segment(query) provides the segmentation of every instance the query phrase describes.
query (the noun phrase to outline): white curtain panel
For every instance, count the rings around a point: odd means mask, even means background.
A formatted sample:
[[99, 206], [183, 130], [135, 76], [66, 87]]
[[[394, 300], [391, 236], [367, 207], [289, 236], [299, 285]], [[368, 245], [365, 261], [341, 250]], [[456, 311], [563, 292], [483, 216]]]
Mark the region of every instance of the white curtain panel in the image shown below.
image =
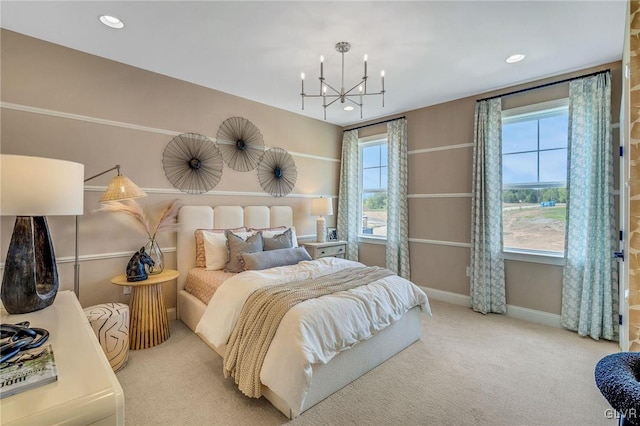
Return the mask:
[[345, 131], [343, 136], [338, 207], [337, 224], [337, 231], [339, 239], [347, 241], [346, 254], [346, 259], [358, 261], [358, 231], [362, 223], [361, 214], [359, 206], [359, 190], [358, 186], [359, 174], [359, 163], [358, 130]]
[[504, 266], [502, 251], [502, 184], [501, 161], [501, 98], [476, 102], [472, 180], [471, 261], [471, 305], [474, 310], [485, 314], [490, 312], [505, 313], [506, 309]]
[[388, 147], [388, 187], [386, 267], [403, 278], [410, 279], [410, 264], [408, 234], [408, 205], [407, 201], [408, 183], [408, 159], [407, 136], [407, 120], [403, 118], [387, 123]]
[[615, 221], [613, 163], [613, 150], [610, 124], [611, 120], [610, 101], [611, 92], [610, 73], [606, 72], [570, 82], [569, 129], [569, 151], [567, 221], [565, 252], [566, 262], [563, 273], [563, 284], [561, 321], [563, 326], [583, 336], [613, 340], [617, 339], [618, 294], [617, 263], [613, 257], [617, 244], [617, 235]]

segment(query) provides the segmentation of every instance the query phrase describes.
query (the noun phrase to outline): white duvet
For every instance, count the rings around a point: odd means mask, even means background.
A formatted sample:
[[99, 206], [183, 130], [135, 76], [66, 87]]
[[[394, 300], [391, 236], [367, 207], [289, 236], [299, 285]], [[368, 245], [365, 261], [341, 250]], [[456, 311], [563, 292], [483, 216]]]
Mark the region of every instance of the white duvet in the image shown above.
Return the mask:
[[[312, 380], [311, 364], [328, 362], [338, 353], [369, 337], [398, 320], [411, 308], [419, 305], [424, 313], [431, 314], [426, 294], [409, 281], [394, 275], [351, 290], [308, 300], [295, 306], [284, 316], [268, 351], [260, 375], [261, 382], [287, 402], [294, 417], [299, 415]], [[225, 346], [234, 328], [244, 303], [250, 294], [260, 287], [322, 276], [345, 268], [364, 265], [357, 262], [332, 257], [302, 262], [296, 265], [279, 267], [258, 271], [244, 271], [227, 280], [215, 291], [195, 331], [218, 349]], [[353, 297], [353, 293], [360, 295], [368, 293], [367, 298]]]

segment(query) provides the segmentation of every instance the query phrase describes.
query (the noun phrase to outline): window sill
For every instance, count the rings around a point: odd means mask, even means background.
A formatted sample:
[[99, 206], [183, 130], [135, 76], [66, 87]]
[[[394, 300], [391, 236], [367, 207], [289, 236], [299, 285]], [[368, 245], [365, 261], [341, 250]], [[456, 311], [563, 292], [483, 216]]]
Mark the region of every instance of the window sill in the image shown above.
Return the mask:
[[386, 237], [382, 237], [382, 236], [378, 237], [372, 236], [365, 236], [359, 235], [358, 240], [359, 243], [373, 244], [386, 245], [387, 240]]
[[508, 260], [521, 261], [535, 263], [563, 266], [565, 265], [565, 259], [563, 254], [551, 252], [546, 252], [542, 251], [538, 252], [525, 250], [505, 249], [503, 252], [503, 259]]

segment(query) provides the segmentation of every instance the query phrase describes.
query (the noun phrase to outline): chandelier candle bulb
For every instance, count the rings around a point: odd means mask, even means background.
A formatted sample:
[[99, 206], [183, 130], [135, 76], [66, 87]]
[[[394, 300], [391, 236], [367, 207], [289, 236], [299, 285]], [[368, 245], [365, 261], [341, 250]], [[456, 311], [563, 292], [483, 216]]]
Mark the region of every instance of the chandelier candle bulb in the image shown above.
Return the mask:
[[366, 53], [364, 56], [364, 79], [366, 79], [367, 75], [367, 62], [368, 56]]

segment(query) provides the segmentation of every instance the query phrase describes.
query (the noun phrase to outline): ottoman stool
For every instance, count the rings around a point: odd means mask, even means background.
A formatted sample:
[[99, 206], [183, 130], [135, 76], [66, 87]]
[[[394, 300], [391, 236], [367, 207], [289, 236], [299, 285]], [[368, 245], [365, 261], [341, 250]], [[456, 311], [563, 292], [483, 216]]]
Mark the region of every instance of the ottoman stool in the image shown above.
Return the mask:
[[129, 309], [128, 305], [120, 303], [106, 303], [85, 308], [84, 312], [114, 372], [120, 370], [126, 363], [128, 359], [129, 345]]

